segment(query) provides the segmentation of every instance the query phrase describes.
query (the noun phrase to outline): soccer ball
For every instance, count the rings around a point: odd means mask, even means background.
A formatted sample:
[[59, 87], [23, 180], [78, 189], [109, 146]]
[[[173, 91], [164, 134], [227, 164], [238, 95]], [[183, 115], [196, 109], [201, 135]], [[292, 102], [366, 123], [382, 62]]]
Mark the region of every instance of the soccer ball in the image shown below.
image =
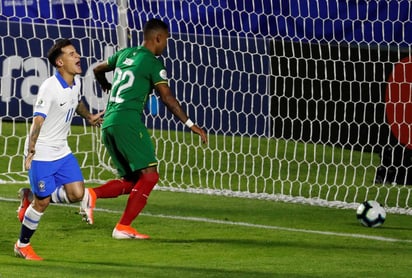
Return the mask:
[[371, 200], [361, 203], [358, 208], [356, 212], [357, 218], [361, 224], [367, 227], [377, 227], [383, 224], [386, 218], [386, 212], [383, 206], [379, 203], [375, 201]]

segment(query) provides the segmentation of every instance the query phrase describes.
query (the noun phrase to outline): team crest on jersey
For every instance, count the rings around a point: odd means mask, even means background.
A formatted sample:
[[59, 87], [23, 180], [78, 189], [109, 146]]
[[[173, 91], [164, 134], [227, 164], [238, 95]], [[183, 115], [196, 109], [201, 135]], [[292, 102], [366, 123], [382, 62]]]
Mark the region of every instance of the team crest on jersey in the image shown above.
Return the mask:
[[162, 79], [167, 79], [167, 74], [166, 69], [165, 71], [164, 69], [160, 71], [159, 74]]
[[123, 63], [123, 64], [128, 65], [129, 65], [129, 66], [133, 64], [133, 60], [128, 58], [126, 58]]
[[46, 189], [45, 182], [41, 180], [38, 182], [38, 187], [40, 192], [44, 192]]
[[44, 100], [43, 99], [39, 99], [37, 100], [35, 105], [39, 107], [43, 107], [45, 104]]

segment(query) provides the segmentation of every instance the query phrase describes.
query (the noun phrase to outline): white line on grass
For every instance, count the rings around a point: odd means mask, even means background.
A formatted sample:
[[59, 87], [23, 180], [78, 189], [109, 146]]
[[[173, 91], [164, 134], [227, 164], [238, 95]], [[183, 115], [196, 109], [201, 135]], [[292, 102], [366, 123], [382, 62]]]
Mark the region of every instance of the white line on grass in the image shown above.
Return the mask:
[[323, 231], [311, 230], [303, 229], [291, 228], [276, 226], [265, 225], [242, 222], [225, 221], [213, 219], [193, 217], [174, 216], [166, 215], [155, 215], [146, 213], [145, 215], [154, 217], [163, 218], [191, 221], [229, 225], [248, 227], [258, 228], [272, 230], [288, 231], [293, 232], [305, 233], [334, 236], [345, 237], [359, 238], [390, 242], [403, 242], [412, 243], [412, 240], [406, 240], [402, 239], [390, 238], [378, 236], [374, 236], [359, 234], [346, 233], [342, 233]]
[[[277, 226], [263, 225], [259, 224], [255, 224], [244, 222], [240, 222], [226, 221], [206, 218], [178, 216], [158, 214], [145, 213], [141, 213], [141, 215], [152, 217], [178, 220], [199, 222], [238, 226], [274, 230], [287, 231], [292, 232], [313, 234], [346, 237], [366, 239], [389, 242], [397, 242], [412, 243], [412, 240], [400, 239], [377, 236], [366, 235], [362, 234], [345, 233], [341, 233], [325, 231], [312, 230], [292, 228]], [[118, 214], [124, 213], [121, 211], [119, 211], [101, 208], [96, 208], [95, 211]], [[0, 197], [0, 201], [18, 202], [20, 200], [7, 198]], [[58, 205], [63, 206], [74, 207], [78, 208], [78, 205], [60, 204], [51, 204], [54, 205]]]

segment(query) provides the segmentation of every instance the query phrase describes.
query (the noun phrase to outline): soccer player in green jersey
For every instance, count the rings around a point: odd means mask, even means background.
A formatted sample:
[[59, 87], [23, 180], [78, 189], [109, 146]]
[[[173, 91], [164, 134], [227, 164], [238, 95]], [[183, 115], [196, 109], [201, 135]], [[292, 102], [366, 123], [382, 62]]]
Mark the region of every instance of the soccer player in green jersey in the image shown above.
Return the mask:
[[[98, 198], [112, 198], [124, 194], [129, 194], [128, 202], [121, 218], [113, 230], [112, 236], [117, 239], [146, 239], [150, 236], [137, 232], [131, 225], [132, 221], [138, 216], [145, 206], [149, 195], [159, 179], [154, 147], [147, 129], [142, 121], [143, 109], [148, 98], [153, 89], [157, 90], [161, 100], [172, 113], [189, 128], [200, 136], [203, 143], [207, 143], [207, 136], [205, 131], [191, 121], [177, 100], [173, 95], [167, 81], [167, 74], [163, 64], [156, 56], [161, 55], [167, 44], [169, 33], [167, 24], [158, 19], [151, 19], [144, 25], [144, 40], [141, 46], [128, 48], [118, 51], [106, 61], [100, 64], [94, 69], [94, 73], [103, 90], [110, 92], [102, 127], [102, 139], [118, 171], [120, 179], [112, 180], [99, 187], [88, 190], [94, 201]], [[114, 71], [113, 84], [109, 83], [105, 76], [105, 72]], [[84, 209], [90, 215], [96, 202], [92, 202], [92, 206]]]

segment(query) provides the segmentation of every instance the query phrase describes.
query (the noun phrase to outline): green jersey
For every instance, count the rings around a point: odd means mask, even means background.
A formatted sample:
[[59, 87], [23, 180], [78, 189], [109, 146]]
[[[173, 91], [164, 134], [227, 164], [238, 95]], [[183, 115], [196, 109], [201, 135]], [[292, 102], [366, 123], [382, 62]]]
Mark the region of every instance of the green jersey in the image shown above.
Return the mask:
[[142, 124], [141, 119], [143, 111], [149, 95], [156, 85], [160, 83], [167, 83], [167, 76], [165, 68], [159, 59], [145, 47], [139, 46], [140, 47], [127, 48], [117, 52], [107, 60], [109, 66], [115, 68], [111, 91], [106, 109], [104, 120], [102, 127], [103, 128], [113, 125], [135, 124], [139, 125]]

